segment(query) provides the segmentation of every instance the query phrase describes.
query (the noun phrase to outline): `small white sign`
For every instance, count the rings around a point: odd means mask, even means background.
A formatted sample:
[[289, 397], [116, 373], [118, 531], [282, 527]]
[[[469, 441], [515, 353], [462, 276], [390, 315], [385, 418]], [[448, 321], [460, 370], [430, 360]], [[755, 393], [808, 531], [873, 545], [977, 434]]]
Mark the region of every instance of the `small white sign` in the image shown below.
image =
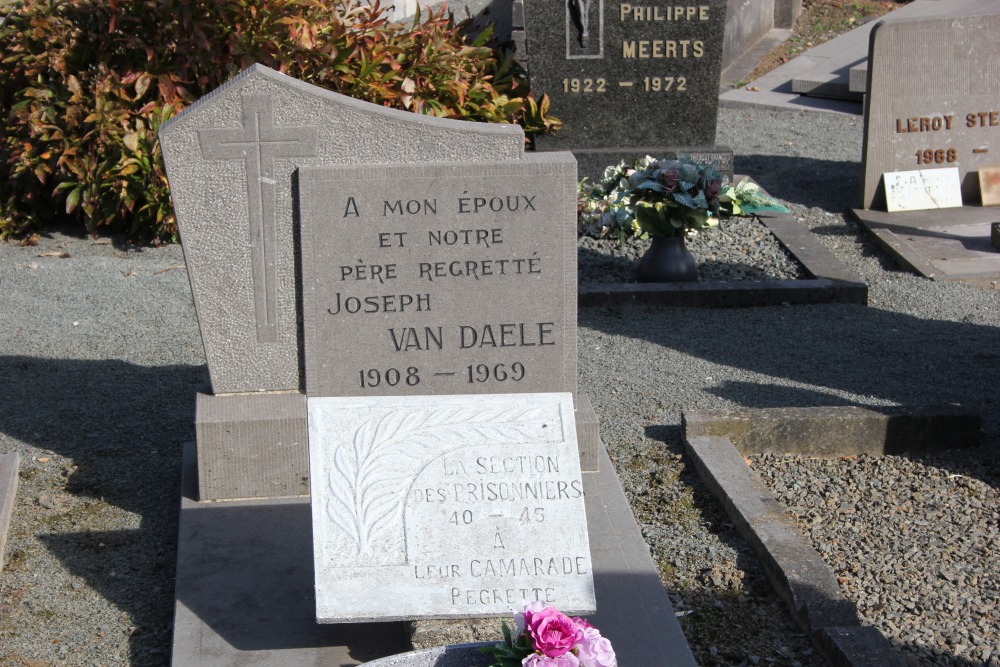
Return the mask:
[[962, 207], [961, 188], [958, 167], [884, 173], [884, 180], [888, 212], [895, 212]]
[[596, 608], [572, 397], [568, 392], [462, 396], [308, 398], [309, 440], [317, 619], [321, 623], [479, 616], [505, 616], [538, 599], [567, 611], [588, 613]]

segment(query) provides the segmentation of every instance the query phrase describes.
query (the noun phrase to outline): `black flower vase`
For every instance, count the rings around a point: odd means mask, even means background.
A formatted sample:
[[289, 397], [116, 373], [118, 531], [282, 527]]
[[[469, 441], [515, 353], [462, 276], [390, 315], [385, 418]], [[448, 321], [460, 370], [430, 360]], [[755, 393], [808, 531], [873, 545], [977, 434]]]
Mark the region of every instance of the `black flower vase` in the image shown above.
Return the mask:
[[684, 237], [653, 237], [651, 245], [641, 259], [638, 266], [638, 281], [643, 282], [688, 282], [697, 280], [697, 266], [694, 256], [687, 250]]

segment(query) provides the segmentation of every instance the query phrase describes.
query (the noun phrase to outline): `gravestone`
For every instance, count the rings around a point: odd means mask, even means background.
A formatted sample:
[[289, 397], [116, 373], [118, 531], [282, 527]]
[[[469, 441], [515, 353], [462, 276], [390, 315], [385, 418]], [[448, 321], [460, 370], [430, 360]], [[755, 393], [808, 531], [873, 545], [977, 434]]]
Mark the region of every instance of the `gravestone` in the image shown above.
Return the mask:
[[[507, 615], [525, 600], [540, 599], [569, 609], [594, 610], [593, 590], [572, 395], [576, 388], [576, 161], [567, 153], [528, 155], [516, 162], [301, 168], [300, 173], [305, 370], [308, 397], [318, 619], [327, 622], [391, 618]], [[393, 595], [371, 595], [372, 585]]]
[[[990, 244], [989, 223], [996, 219], [983, 204], [980, 186], [980, 171], [996, 164], [997, 138], [1000, 134], [1000, 54], [995, 46], [1000, 29], [1000, 3], [983, 0], [972, 0], [967, 3], [947, 3], [947, 15], [879, 22], [871, 31], [865, 112], [861, 206], [851, 211], [874, 239], [903, 265], [928, 278], [961, 281], [990, 287], [1000, 279], [1000, 260]], [[896, 183], [891, 173], [920, 171], [932, 182], [950, 170], [959, 172], [961, 206], [923, 210], [889, 211], [885, 182]]]
[[885, 208], [885, 195], [882, 175], [889, 172], [955, 167], [959, 170], [963, 200], [967, 204], [979, 204], [978, 169], [996, 164], [997, 139], [1000, 134], [1000, 52], [996, 47], [996, 37], [1000, 32], [1000, 12], [989, 15], [937, 17], [904, 21], [880, 22], [871, 32], [868, 85], [866, 99], [863, 156], [864, 175], [862, 209]]
[[302, 393], [299, 298], [296, 283], [296, 239], [293, 174], [298, 166], [356, 163], [405, 163], [432, 159], [514, 161], [523, 155], [523, 134], [517, 126], [459, 123], [378, 107], [309, 85], [256, 64], [166, 123], [159, 133], [211, 380], [211, 391], [198, 394], [196, 422], [200, 499], [295, 496], [308, 494], [305, 399]]
[[703, 162], [720, 155], [729, 157], [719, 167], [731, 171], [731, 151], [714, 146], [727, 0], [709, 0], [688, 6], [661, 0], [628, 3], [605, 0], [570, 0], [553, 3], [540, 0], [523, 0], [527, 62], [532, 91], [537, 98], [546, 93], [551, 101], [551, 113], [565, 122], [563, 128], [553, 136], [538, 137], [537, 146], [540, 150], [572, 150], [581, 164], [581, 173], [596, 177], [602, 168], [624, 157], [645, 154], [657, 156], [672, 148]]
[[[568, 155], [523, 156], [523, 134], [516, 126], [490, 126], [411, 115], [344, 98], [256, 66], [200, 101], [161, 130], [162, 143], [213, 388], [198, 395], [195, 442], [185, 447], [179, 532], [172, 665], [351, 664], [403, 650], [403, 625], [396, 623], [317, 624], [311, 511], [331, 509], [322, 483], [352, 467], [377, 442], [391, 458], [353, 478], [369, 492], [345, 522], [370, 538], [384, 528], [413, 547], [413, 563], [434, 574], [424, 539], [448, 540], [448, 531], [407, 531], [441, 518], [479, 531], [458, 549], [441, 543], [470, 580], [444, 590], [452, 607], [491, 604], [531, 596], [588, 610], [596, 596], [603, 611], [594, 617], [635, 664], [694, 663], [608, 456], [599, 445], [596, 418], [585, 396], [576, 394], [575, 173]], [[433, 381], [435, 351], [415, 349], [412, 340], [432, 341], [425, 326], [445, 331], [462, 347], [476, 332], [475, 355], [451, 363], [474, 389], [458, 399], [443, 397], [455, 387]], [[322, 227], [348, 211], [362, 215], [366, 196], [375, 196], [387, 217], [319, 249]], [[440, 189], [459, 207], [457, 215], [437, 209], [439, 226], [387, 218], [411, 215]], [[317, 456], [333, 451], [321, 480], [309, 478], [307, 411], [315, 412]], [[457, 494], [452, 473], [464, 471], [481, 482], [449, 508], [431, 502], [439, 492]], [[422, 453], [430, 458], [424, 468], [406, 471], [416, 488], [395, 479], [392, 466]], [[500, 185], [518, 206], [517, 217], [486, 210], [500, 193], [486, 191]], [[402, 390], [386, 397], [385, 390], [406, 381], [410, 365], [418, 369], [424, 395]], [[366, 174], [371, 179], [341, 211], [332, 206], [342, 186], [360, 184]], [[489, 507], [513, 494], [533, 500], [527, 513]], [[355, 420], [354, 429], [322, 428], [323, 410]], [[327, 321], [339, 292], [347, 330]], [[351, 265], [353, 271], [326, 276], [353, 279], [324, 284], [322, 271]], [[548, 516], [568, 535], [555, 551]], [[445, 431], [414, 428], [419, 419], [437, 425], [452, 417]], [[425, 244], [391, 248], [412, 231]], [[346, 360], [331, 349], [356, 344], [367, 340]], [[486, 291], [461, 282], [498, 278]], [[386, 436], [388, 428], [407, 436], [405, 448]], [[426, 175], [420, 198], [403, 195]], [[528, 573], [542, 583], [522, 595]], [[423, 281], [444, 284], [420, 286], [421, 263], [430, 263]], [[480, 221], [470, 226], [459, 219], [467, 210]], [[591, 553], [586, 547], [587, 533], [601, 540]], [[327, 348], [304, 349], [322, 334]], [[333, 264], [340, 241], [349, 258]], [[452, 616], [423, 604], [418, 613]], [[401, 290], [390, 283], [415, 270]], [[394, 554], [374, 549], [374, 564]], [[579, 474], [589, 455], [594, 475]], [[441, 457], [430, 453], [433, 440], [443, 444]], [[431, 247], [431, 232], [440, 233], [441, 246]], [[393, 338], [392, 328], [418, 333]], [[522, 413], [517, 421], [503, 416], [502, 410]], [[405, 300], [402, 295], [425, 293], [426, 299]], [[431, 259], [448, 247], [451, 259]], [[374, 434], [363, 426], [379, 419]]]

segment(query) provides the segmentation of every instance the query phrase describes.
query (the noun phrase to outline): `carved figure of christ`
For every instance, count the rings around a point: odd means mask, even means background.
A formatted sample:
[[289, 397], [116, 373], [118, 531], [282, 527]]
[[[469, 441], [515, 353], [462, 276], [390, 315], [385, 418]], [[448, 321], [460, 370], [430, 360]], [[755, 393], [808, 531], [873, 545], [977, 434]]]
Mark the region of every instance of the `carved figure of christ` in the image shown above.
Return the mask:
[[257, 340], [261, 343], [272, 343], [278, 340], [277, 315], [277, 233], [275, 209], [278, 180], [275, 174], [275, 160], [279, 158], [314, 157], [318, 150], [318, 126], [280, 127], [275, 125], [273, 96], [265, 94], [254, 94], [241, 96], [242, 127], [198, 129], [198, 135], [203, 158], [207, 160], [242, 160], [245, 166], [248, 202], [249, 238]]

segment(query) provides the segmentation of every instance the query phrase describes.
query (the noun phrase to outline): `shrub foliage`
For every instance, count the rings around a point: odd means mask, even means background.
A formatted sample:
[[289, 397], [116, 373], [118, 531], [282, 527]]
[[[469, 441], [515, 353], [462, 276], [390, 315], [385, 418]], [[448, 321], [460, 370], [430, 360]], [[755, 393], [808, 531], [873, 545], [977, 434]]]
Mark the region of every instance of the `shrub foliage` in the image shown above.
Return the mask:
[[25, 0], [9, 14], [0, 29], [0, 237], [22, 236], [59, 219], [84, 224], [91, 234], [101, 228], [146, 241], [176, 240], [176, 228], [156, 132], [166, 120], [255, 61], [313, 84], [374, 103], [440, 117], [521, 124], [529, 135], [554, 130], [560, 122], [547, 114], [547, 99], [536, 102], [528, 93], [524, 72], [500, 48], [487, 46], [488, 31], [473, 40], [465, 39], [465, 24], [457, 24], [442, 8], [405, 26], [390, 22], [380, 5], [362, 6], [355, 0]]

